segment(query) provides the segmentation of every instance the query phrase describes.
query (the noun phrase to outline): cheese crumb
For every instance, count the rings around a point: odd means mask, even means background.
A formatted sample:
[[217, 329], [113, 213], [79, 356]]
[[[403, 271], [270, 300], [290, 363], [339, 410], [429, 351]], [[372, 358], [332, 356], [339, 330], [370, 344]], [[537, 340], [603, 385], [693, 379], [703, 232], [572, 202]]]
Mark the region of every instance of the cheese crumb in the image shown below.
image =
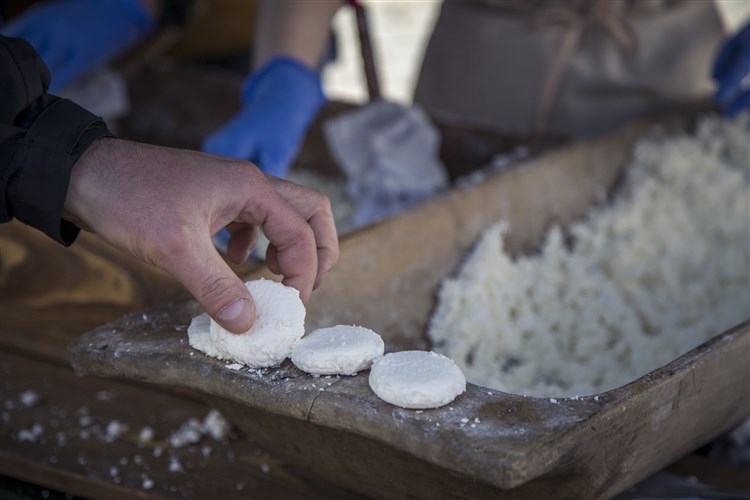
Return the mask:
[[31, 442], [35, 442], [42, 436], [44, 431], [44, 427], [39, 423], [35, 423], [30, 429], [24, 429], [19, 431], [17, 435], [17, 439], [22, 442], [26, 441]]
[[35, 405], [39, 401], [40, 397], [35, 391], [31, 390], [27, 390], [20, 394], [19, 399], [25, 407], [30, 407]]
[[120, 438], [129, 428], [127, 425], [122, 423], [117, 420], [113, 420], [108, 423], [106, 430], [106, 434], [104, 438], [106, 442], [112, 442]]
[[178, 472], [184, 472], [184, 469], [183, 469], [178, 457], [176, 456], [171, 456], [169, 465], [168, 470], [173, 473]]
[[139, 443], [144, 444], [142, 443], [147, 443], [153, 440], [155, 434], [153, 429], [147, 426], [142, 428], [139, 434]]
[[203, 433], [203, 429], [201, 424], [196, 418], [191, 418], [186, 422], [175, 432], [170, 435], [169, 441], [172, 447], [176, 448], [180, 448], [190, 444], [194, 444], [200, 441]]
[[212, 409], [203, 420], [203, 427], [206, 433], [207, 433], [214, 439], [218, 441], [226, 438], [230, 430], [230, 424], [217, 410]]

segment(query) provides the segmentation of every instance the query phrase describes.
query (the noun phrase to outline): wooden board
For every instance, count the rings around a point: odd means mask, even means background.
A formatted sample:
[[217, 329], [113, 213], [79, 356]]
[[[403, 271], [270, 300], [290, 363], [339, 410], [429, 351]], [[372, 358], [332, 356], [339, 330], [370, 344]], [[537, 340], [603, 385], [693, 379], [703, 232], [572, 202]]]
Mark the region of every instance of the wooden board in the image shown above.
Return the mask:
[[[82, 373], [186, 386], [202, 392], [260, 442], [277, 442], [281, 452], [305, 465], [331, 463], [317, 472], [347, 487], [373, 496], [529, 498], [552, 495], [575, 498], [611, 496], [731, 427], [750, 413], [750, 365], [750, 322], [728, 332], [630, 384], [598, 396], [555, 402], [500, 393], [473, 386], [449, 408], [421, 412], [397, 409], [378, 400], [367, 388], [366, 374], [324, 382], [306, 376], [287, 363], [265, 374], [225, 369], [225, 364], [189, 349], [184, 332], [191, 317], [200, 310], [190, 301], [149, 311], [147, 322], [135, 314], [93, 331], [76, 341], [71, 352], [73, 365]], [[428, 347], [424, 335], [439, 281], [451, 273], [484, 228], [502, 217], [510, 221], [512, 229], [509, 247], [516, 252], [533, 250], [551, 223], [569, 223], [605, 197], [618, 178], [634, 143], [648, 128], [640, 124], [608, 137], [567, 148], [525, 163], [522, 167], [429, 202], [410, 212], [343, 238], [341, 261], [309, 303], [308, 329], [339, 323], [366, 325], [383, 334], [388, 350]], [[291, 435], [298, 439], [291, 443], [282, 437]], [[261, 271], [251, 277], [269, 276]]]
[[[245, 498], [252, 495], [263, 498], [355, 498], [353, 494], [330, 486], [235, 431], [231, 439], [220, 442], [205, 437], [198, 446], [175, 449], [164, 445], [167, 437], [190, 418], [202, 419], [211, 409], [194, 394], [172, 388], [76, 377], [67, 361], [67, 344], [84, 330], [157, 303], [189, 296], [172, 278], [113, 249], [92, 234], [83, 234], [73, 247], [66, 249], [37, 231], [16, 221], [0, 225], [0, 428], [0, 474], [89, 498]], [[131, 430], [109, 444], [102, 441], [105, 425], [116, 419], [128, 425]], [[31, 429], [36, 422], [44, 429], [37, 442], [19, 441], [19, 432]], [[145, 425], [154, 428], [157, 441], [143, 446], [138, 443], [138, 433]], [[30, 389], [40, 396], [39, 403], [27, 408], [19, 403], [19, 395]], [[186, 472], [169, 472], [169, 455], [176, 456]], [[152, 489], [143, 489], [144, 473], [155, 483]], [[163, 453], [159, 458], [152, 456], [155, 446], [163, 446]], [[211, 446], [209, 457], [202, 456], [202, 446]], [[84, 406], [91, 423], [81, 419]], [[144, 459], [140, 465], [133, 461], [137, 455]], [[112, 477], [110, 467], [117, 467], [118, 474]]]

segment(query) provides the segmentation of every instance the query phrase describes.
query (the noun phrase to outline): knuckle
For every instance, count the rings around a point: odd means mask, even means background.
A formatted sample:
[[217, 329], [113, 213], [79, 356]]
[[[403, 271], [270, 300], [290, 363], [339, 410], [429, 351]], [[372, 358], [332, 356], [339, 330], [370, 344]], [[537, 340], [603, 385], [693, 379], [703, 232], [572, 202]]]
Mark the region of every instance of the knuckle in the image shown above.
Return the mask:
[[316, 243], [313, 231], [309, 226], [302, 221], [300, 221], [290, 226], [286, 233], [279, 242], [280, 244], [276, 245], [278, 251], [284, 253], [288, 250], [295, 249], [295, 251], [303, 251], [308, 254], [316, 252]]
[[228, 298], [232, 289], [232, 284], [230, 278], [225, 276], [209, 276], [201, 282], [200, 293], [199, 291], [201, 300], [207, 303], [218, 305]]
[[319, 210], [332, 215], [332, 206], [329, 198], [326, 194], [321, 191], [315, 189], [311, 189], [311, 197], [315, 206]]
[[136, 257], [150, 264], [160, 267], [167, 265], [169, 262], [178, 260], [181, 256], [185, 254], [189, 240], [186, 232], [175, 228], [155, 231], [148, 231], [135, 240], [135, 244], [134, 253]]
[[245, 175], [259, 176], [261, 172], [258, 166], [254, 163], [250, 161], [246, 160], [233, 160], [236, 164], [238, 169]]
[[316, 246], [314, 234], [309, 225], [300, 223], [296, 227], [294, 232], [289, 239], [289, 247], [307, 247], [308, 250], [315, 250]]
[[160, 258], [178, 258], [186, 253], [187, 250], [190, 243], [189, 237], [186, 231], [179, 227], [175, 227], [164, 231], [158, 235], [158, 240], [159, 242], [157, 252]]
[[330, 267], [333, 267], [338, 261], [340, 256], [340, 252], [338, 244], [331, 248], [330, 251]]
[[324, 275], [325, 274], [332, 270], [336, 263], [338, 259], [332, 255], [327, 258], [323, 259], [320, 265], [320, 269]]

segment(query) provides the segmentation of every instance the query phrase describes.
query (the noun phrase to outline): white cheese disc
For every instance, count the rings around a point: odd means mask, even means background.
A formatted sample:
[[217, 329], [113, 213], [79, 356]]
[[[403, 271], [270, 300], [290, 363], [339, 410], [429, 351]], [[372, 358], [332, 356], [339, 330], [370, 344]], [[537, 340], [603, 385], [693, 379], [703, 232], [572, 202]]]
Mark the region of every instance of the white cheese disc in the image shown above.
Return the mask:
[[338, 325], [330, 328], [322, 328], [314, 331], [305, 336], [294, 345], [291, 356], [292, 362], [300, 369], [313, 375], [353, 375], [362, 370], [368, 369], [374, 360], [383, 356], [384, 350], [384, 344], [380, 335], [366, 328], [354, 326]]
[[404, 351], [388, 354], [374, 361], [370, 372], [369, 385], [378, 397], [391, 404], [410, 409], [422, 409], [435, 408], [448, 404], [465, 391], [466, 380], [459, 367], [449, 358], [433, 352], [421, 351]]
[[238, 335], [226, 330], [213, 320], [209, 318], [208, 334], [206, 339], [204, 315], [196, 317], [188, 330], [189, 338], [191, 346], [211, 356], [236, 362], [255, 368], [274, 366], [280, 363], [291, 354], [292, 346], [304, 335], [305, 308], [296, 289], [270, 280], [261, 279], [245, 283], [255, 302], [256, 320], [249, 331]]
[[210, 341], [210, 332], [209, 334], [211, 318], [206, 312], [193, 318], [188, 328], [188, 332], [189, 344], [194, 348], [210, 356], [222, 359], [222, 357], [214, 345]]

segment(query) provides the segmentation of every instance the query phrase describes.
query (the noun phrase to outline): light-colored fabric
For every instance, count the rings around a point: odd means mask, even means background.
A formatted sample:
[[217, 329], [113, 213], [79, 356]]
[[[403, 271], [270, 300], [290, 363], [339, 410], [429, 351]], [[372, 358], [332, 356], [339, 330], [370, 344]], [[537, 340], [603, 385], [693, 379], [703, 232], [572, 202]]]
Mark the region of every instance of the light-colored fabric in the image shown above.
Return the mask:
[[358, 227], [389, 217], [433, 196], [448, 185], [448, 173], [439, 158], [440, 138], [438, 131], [425, 113], [418, 106], [406, 107], [389, 101], [376, 101], [364, 107], [328, 120], [325, 125], [325, 134], [331, 152], [347, 179], [347, 191], [351, 199], [356, 201], [354, 224]]
[[605, 132], [644, 115], [680, 107], [707, 97], [712, 89], [709, 73], [712, 60], [725, 34], [715, 4], [708, 0], [596, 0], [489, 1], [446, 0], [426, 53], [414, 100], [431, 113], [484, 124], [513, 132], [558, 134], [582, 137]]

